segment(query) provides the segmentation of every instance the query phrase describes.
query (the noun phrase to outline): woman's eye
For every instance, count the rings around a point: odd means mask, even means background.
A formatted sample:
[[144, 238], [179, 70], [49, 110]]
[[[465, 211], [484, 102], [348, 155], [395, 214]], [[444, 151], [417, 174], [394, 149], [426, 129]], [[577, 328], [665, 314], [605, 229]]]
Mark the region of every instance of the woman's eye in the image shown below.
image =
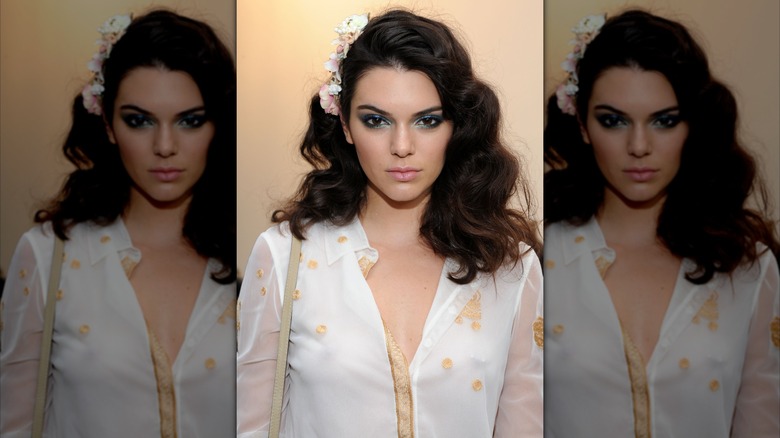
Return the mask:
[[615, 128], [625, 126], [627, 125], [627, 121], [621, 116], [616, 114], [604, 114], [596, 116], [596, 118], [600, 125], [606, 128]]
[[383, 117], [378, 115], [373, 114], [371, 115], [361, 116], [361, 120], [364, 125], [369, 128], [379, 128], [390, 125], [390, 123], [387, 119]]
[[669, 114], [665, 114], [667, 115], [662, 115], [653, 120], [652, 125], [656, 127], [668, 129], [673, 128], [678, 125], [681, 121], [681, 117], [679, 115]]
[[128, 127], [133, 128], [139, 128], [151, 126], [153, 124], [153, 120], [149, 117], [143, 114], [133, 113], [125, 114], [121, 116], [122, 120]]
[[206, 115], [202, 115], [188, 115], [181, 118], [178, 123], [181, 126], [185, 128], [198, 128], [202, 126], [206, 123], [207, 119]]
[[426, 129], [431, 129], [436, 127], [440, 125], [444, 121], [442, 117], [437, 115], [427, 115], [418, 119], [415, 123], [415, 125], [419, 126]]

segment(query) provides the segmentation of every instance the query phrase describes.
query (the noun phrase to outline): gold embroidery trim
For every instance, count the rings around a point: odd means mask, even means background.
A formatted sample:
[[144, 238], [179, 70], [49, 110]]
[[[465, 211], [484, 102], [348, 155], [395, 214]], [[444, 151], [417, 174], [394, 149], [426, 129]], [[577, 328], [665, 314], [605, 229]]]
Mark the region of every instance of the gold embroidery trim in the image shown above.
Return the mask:
[[222, 314], [218, 318], [218, 324], [225, 324], [227, 318], [231, 319], [236, 320], [237, 316], [237, 302], [235, 299], [230, 301], [230, 302]]
[[176, 438], [177, 434], [176, 429], [176, 404], [172, 371], [168, 356], [152, 330], [147, 325], [151, 353], [157, 385], [161, 438]]
[[363, 256], [358, 260], [359, 266], [364, 277], [365, 278], [367, 278], [367, 276], [371, 268], [374, 266], [375, 262], [373, 262], [365, 256]]
[[128, 279], [131, 275], [138, 263], [128, 256], [125, 256], [125, 257], [121, 259], [121, 264], [124, 271]]
[[543, 329], [544, 331], [543, 317], [538, 316], [532, 325], [533, 333], [534, 340], [537, 346], [541, 349], [543, 349], [544, 341], [544, 334]]
[[632, 341], [630, 337], [621, 324], [621, 329], [623, 337], [625, 355], [628, 369], [632, 395], [634, 422], [635, 438], [651, 438], [649, 392], [643, 357]]
[[777, 316], [773, 318], [770, 324], [770, 328], [772, 344], [777, 348], [780, 348], [780, 317]]
[[696, 315], [692, 319], [693, 324], [699, 324], [702, 318], [703, 318], [709, 321], [708, 327], [712, 331], [717, 330], [718, 326], [717, 322], [719, 317], [718, 304], [718, 292], [713, 291], [710, 295], [706, 302], [703, 303]]
[[599, 272], [602, 279], [604, 279], [607, 271], [612, 264], [612, 262], [603, 256], [598, 256], [595, 261], [596, 266]]
[[394, 339], [387, 326], [383, 322], [386, 340], [386, 346], [393, 380], [395, 397], [398, 437], [401, 438], [414, 438], [413, 402], [410, 377], [408, 370], [408, 363], [402, 351]]

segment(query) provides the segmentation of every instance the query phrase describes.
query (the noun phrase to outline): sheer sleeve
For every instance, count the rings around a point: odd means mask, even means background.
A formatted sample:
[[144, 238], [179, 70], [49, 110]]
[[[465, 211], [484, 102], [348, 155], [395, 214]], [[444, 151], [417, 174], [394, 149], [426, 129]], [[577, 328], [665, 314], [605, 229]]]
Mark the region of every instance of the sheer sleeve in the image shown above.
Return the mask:
[[236, 389], [237, 393], [237, 437], [267, 437], [269, 425], [280, 323], [282, 302], [281, 291], [281, 279], [277, 272], [282, 266], [275, 262], [271, 247], [266, 237], [268, 233], [277, 232], [273, 229], [260, 236], [256, 242], [248, 262], [238, 301], [238, 325], [237, 336], [238, 340]]
[[761, 261], [763, 278], [754, 308], [754, 314], [751, 322], [741, 384], [738, 394], [731, 437], [780, 437], [780, 361], [780, 279], [777, 262], [768, 250]]
[[542, 273], [539, 261], [533, 251], [524, 257], [523, 264], [527, 277], [522, 286], [520, 301], [520, 307], [515, 319], [504, 381], [504, 385], [500, 399], [494, 434], [496, 438], [521, 437], [543, 437], [543, 359], [542, 320], [543, 308]]
[[44, 242], [37, 242], [30, 237], [32, 233], [28, 232], [21, 239], [12, 258], [0, 308], [0, 323], [2, 328], [0, 339], [0, 404], [2, 411], [0, 418], [0, 435], [4, 437], [29, 437], [31, 432], [43, 323], [43, 310], [45, 306], [45, 293], [43, 285], [47, 283], [53, 245], [53, 237]]

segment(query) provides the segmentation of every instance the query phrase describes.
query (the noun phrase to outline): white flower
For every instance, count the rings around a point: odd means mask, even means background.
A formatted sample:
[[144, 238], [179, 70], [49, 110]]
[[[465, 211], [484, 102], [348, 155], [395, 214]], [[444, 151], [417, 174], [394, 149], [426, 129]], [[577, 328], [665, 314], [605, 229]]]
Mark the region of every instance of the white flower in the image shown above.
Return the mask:
[[579, 79], [577, 73], [577, 64], [583, 57], [588, 44], [596, 37], [607, 19], [605, 15], [591, 15], [583, 18], [572, 30], [575, 36], [570, 42], [574, 47], [561, 65], [562, 69], [567, 73], [567, 78], [565, 82], [557, 87], [556, 91], [557, 99], [557, 103], [562, 112], [571, 115], [576, 115], [576, 108], [575, 103], [576, 95], [579, 89], [578, 85]]
[[339, 115], [340, 111], [338, 100], [338, 96], [342, 89], [341, 85], [342, 81], [340, 74], [340, 67], [341, 63], [346, 57], [349, 51], [351, 45], [360, 35], [365, 27], [368, 23], [369, 17], [367, 13], [362, 15], [353, 15], [344, 20], [335, 30], [338, 34], [338, 38], [333, 40], [332, 44], [337, 46], [336, 51], [330, 54], [329, 58], [324, 64], [324, 68], [331, 73], [330, 77], [321, 88], [319, 92], [321, 106], [327, 114]]
[[355, 33], [363, 30], [363, 28], [367, 25], [368, 21], [368, 14], [363, 14], [361, 15], [352, 15], [344, 20], [341, 25], [335, 28], [335, 31], [340, 34]]
[[601, 29], [605, 22], [605, 15], [590, 15], [592, 16], [587, 16], [582, 19], [575, 28], [572, 29], [572, 32], [576, 34], [587, 34], [597, 32]]
[[130, 15], [117, 15], [108, 19], [98, 30], [102, 34], [119, 33], [123, 33], [130, 24], [132, 20]]
[[102, 115], [102, 109], [100, 104], [104, 88], [104, 78], [102, 72], [102, 68], [105, 61], [109, 57], [114, 44], [123, 36], [132, 19], [131, 15], [117, 15], [108, 19], [98, 30], [101, 35], [101, 39], [96, 42], [99, 47], [97, 51], [87, 65], [88, 69], [93, 73], [91, 81], [84, 87], [82, 93], [84, 105], [88, 112], [97, 115]]

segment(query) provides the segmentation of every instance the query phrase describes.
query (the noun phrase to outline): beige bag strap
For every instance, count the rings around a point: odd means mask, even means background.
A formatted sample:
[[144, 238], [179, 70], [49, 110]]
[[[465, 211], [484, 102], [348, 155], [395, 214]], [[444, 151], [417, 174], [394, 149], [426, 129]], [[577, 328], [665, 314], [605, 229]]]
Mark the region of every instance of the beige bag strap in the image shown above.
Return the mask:
[[48, 386], [48, 380], [50, 365], [50, 356], [55, 312], [56, 292], [59, 286], [64, 254], [64, 242], [55, 235], [55, 239], [44, 313], [44, 322], [42, 336], [34, 409], [33, 414], [32, 438], [42, 438], [43, 430], [46, 398]]
[[290, 331], [291, 327], [293, 292], [296, 286], [301, 249], [301, 240], [293, 235], [292, 243], [284, 294], [277, 357], [270, 424], [269, 438], [278, 438], [281, 424], [281, 412], [285, 378], [287, 367], [287, 361]]

